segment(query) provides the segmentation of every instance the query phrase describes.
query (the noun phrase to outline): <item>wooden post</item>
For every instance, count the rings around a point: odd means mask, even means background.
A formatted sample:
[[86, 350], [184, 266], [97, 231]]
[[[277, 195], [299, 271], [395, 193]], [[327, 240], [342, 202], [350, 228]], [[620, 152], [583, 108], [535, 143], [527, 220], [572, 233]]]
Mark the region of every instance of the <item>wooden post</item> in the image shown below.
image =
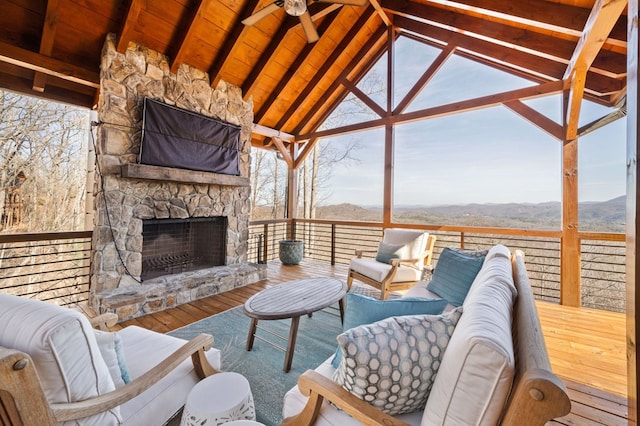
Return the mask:
[[638, 201], [639, 179], [640, 175], [638, 161], [638, 155], [640, 143], [640, 133], [638, 127], [640, 109], [638, 103], [640, 96], [640, 86], [638, 82], [638, 58], [640, 54], [640, 45], [638, 37], [638, 25], [639, 13], [638, 0], [628, 2], [627, 93], [627, 174], [626, 224], [626, 295], [627, 373], [628, 425], [638, 425], [638, 402], [639, 398], [638, 389], [638, 356], [636, 346], [639, 339], [637, 326], [640, 312], [637, 296], [640, 288], [640, 279], [638, 275], [636, 266], [639, 262], [640, 221]]
[[560, 303], [564, 305], [581, 307], [581, 250], [578, 232], [578, 172], [577, 168], [578, 152], [578, 139], [563, 142], [562, 157], [562, 231], [560, 261], [561, 269], [560, 286]]
[[[286, 218], [290, 219], [287, 223], [287, 239], [295, 239], [294, 230], [291, 225], [297, 216], [298, 204], [298, 171], [288, 164], [287, 202]], [[292, 159], [296, 158], [298, 153], [297, 144], [291, 144], [290, 149], [290, 155]]]
[[[394, 128], [392, 124], [385, 125], [385, 145], [384, 180], [383, 209], [383, 228], [388, 228], [392, 220], [393, 191], [394, 139]], [[394, 100], [393, 102], [394, 74], [394, 40], [393, 27], [389, 27], [387, 31], [388, 32], [387, 43], [387, 98], [386, 113], [388, 116], [392, 115]]]

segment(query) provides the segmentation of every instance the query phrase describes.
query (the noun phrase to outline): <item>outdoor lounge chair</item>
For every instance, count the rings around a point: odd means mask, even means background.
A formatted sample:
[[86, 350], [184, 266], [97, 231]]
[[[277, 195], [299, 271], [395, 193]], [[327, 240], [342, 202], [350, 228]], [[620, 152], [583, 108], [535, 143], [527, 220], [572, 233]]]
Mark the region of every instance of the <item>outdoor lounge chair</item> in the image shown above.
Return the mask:
[[183, 408], [189, 392], [200, 379], [218, 372], [220, 365], [220, 351], [210, 348], [213, 342], [211, 335], [202, 334], [187, 342], [181, 339], [133, 326], [129, 326], [115, 333], [101, 332], [93, 329], [89, 320], [78, 311], [22, 297], [0, 294], [0, 423], [11, 425], [97, 424], [104, 425], [137, 425], [164, 424]]
[[[381, 290], [380, 299], [386, 299], [391, 291], [408, 289], [422, 279], [422, 275], [425, 268], [431, 268], [431, 261], [436, 237], [424, 231], [401, 229], [386, 229], [377, 251], [356, 250], [356, 258], [351, 259], [348, 275], [347, 283], [350, 290], [354, 278]], [[363, 258], [364, 253], [375, 253], [375, 258]]]

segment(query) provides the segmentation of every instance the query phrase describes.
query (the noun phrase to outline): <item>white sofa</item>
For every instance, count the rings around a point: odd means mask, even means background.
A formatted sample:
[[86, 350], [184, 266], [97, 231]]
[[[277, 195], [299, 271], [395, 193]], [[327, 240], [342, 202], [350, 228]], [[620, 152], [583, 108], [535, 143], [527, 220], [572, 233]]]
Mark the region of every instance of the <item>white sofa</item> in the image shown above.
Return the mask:
[[[448, 343], [424, 410], [391, 417], [355, 397], [331, 380], [335, 370], [331, 365], [331, 357], [313, 371], [309, 370], [300, 377], [298, 384], [284, 395], [283, 424], [302, 425], [306, 424], [343, 426], [363, 424], [468, 425], [522, 424], [525, 412], [528, 425], [542, 425], [548, 420], [570, 412], [570, 401], [560, 380], [551, 373], [527, 276], [522, 253], [515, 275], [509, 250], [500, 244], [489, 251], [464, 301], [462, 314]], [[403, 296], [438, 297], [426, 289], [427, 282], [420, 282]], [[527, 337], [527, 345], [514, 346], [518, 335]], [[512, 334], [512, 326], [518, 327], [518, 333]], [[532, 356], [537, 360], [529, 363]]]
[[[30, 356], [38, 376], [40, 386], [56, 420], [66, 420], [73, 410], [92, 409], [87, 404], [99, 397], [103, 397], [101, 403], [110, 403], [109, 396], [114, 396], [124, 402], [96, 414], [65, 422], [76, 425], [162, 425], [184, 406], [189, 390], [200, 380], [190, 356], [212, 342], [211, 336], [202, 335], [190, 342], [130, 325], [115, 334], [94, 330], [86, 317], [74, 310], [26, 298], [0, 294], [0, 349], [9, 354], [13, 351], [19, 351]], [[29, 406], [27, 400], [28, 386], [34, 385], [25, 383], [22, 395], [14, 396], [19, 416], [24, 416], [39, 407]], [[130, 384], [124, 384], [114, 345], [121, 345], [129, 378]], [[204, 352], [210, 368], [220, 369], [221, 355], [219, 350], [212, 348]], [[160, 371], [144, 375], [179, 350], [184, 353], [173, 358], [173, 365], [166, 364], [163, 368], [167, 373]], [[18, 386], [11, 377], [2, 377], [2, 389], [13, 384]]]

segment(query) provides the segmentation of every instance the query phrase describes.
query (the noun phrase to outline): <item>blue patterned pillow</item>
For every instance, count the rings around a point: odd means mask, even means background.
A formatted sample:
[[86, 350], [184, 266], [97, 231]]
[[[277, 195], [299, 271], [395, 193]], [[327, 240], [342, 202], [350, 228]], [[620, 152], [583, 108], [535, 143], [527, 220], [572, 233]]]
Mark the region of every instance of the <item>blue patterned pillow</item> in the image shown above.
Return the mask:
[[474, 280], [481, 268], [487, 253], [486, 250], [476, 252], [453, 249], [448, 247], [444, 248], [438, 260], [431, 280], [426, 288], [446, 300], [451, 304], [455, 306], [461, 306]]
[[[442, 313], [447, 304], [447, 300], [439, 299], [415, 298], [403, 298], [388, 300], [382, 300], [359, 294], [348, 292], [345, 298], [346, 307], [344, 316], [343, 327], [343, 332], [361, 325], [370, 324], [380, 320], [395, 316], [417, 315], [422, 314], [438, 315]], [[342, 357], [340, 350], [338, 348], [332, 361], [332, 367], [337, 368], [340, 364]]]

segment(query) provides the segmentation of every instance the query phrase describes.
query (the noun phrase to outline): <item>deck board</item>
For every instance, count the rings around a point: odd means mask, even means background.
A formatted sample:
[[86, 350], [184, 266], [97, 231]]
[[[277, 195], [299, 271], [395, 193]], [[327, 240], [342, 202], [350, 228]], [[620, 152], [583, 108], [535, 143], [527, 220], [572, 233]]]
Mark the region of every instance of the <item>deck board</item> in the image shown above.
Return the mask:
[[[626, 425], [628, 414], [626, 394], [625, 317], [621, 314], [585, 308], [574, 308], [538, 301], [537, 306], [553, 370], [565, 383], [572, 402], [572, 412], [567, 416], [549, 423], [554, 426], [565, 425]], [[258, 283], [166, 310], [161, 313], [153, 314], [123, 322], [117, 328], [136, 325], [164, 333], [242, 304], [245, 300], [265, 287], [292, 280], [315, 277], [333, 277], [346, 280], [346, 267], [342, 265], [332, 266], [326, 263], [306, 259], [298, 266], [285, 266], [274, 260], [268, 264], [268, 279]]]

